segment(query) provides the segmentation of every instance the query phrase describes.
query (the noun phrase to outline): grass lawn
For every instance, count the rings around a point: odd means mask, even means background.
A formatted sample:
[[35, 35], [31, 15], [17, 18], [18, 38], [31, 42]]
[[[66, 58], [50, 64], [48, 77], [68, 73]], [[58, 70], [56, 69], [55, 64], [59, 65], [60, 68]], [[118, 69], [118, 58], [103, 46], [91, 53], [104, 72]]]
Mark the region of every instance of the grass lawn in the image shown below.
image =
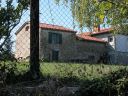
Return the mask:
[[42, 75], [60, 77], [73, 77], [73, 76], [77, 77], [81, 79], [92, 79], [101, 77], [108, 74], [108, 73], [116, 71], [123, 68], [127, 68], [127, 66], [119, 65], [113, 65], [97, 64], [85, 64], [69, 63], [41, 63], [41, 72], [44, 74]]
[[[57, 83], [58, 88], [60, 88], [64, 86], [76, 86], [80, 87], [79, 91], [75, 94], [79, 94], [75, 96], [128, 96], [128, 95], [123, 95], [127, 93], [128, 79], [128, 70], [119, 70], [124, 68], [128, 69], [128, 66], [118, 65], [114, 65], [96, 64], [91, 64], [65, 63], [53, 63], [44, 62], [40, 63], [40, 69], [42, 73], [43, 77], [47, 77], [43, 79], [45, 83], [52, 84], [47, 81], [51, 80], [55, 80]], [[11, 68], [8, 69], [14, 70], [17, 75], [12, 78], [13, 77], [7, 79], [7, 81], [9, 80], [12, 84], [12, 82], [17, 80], [19, 82], [15, 82], [18, 83], [23, 81], [20, 79], [26, 80], [26, 75], [23, 74], [29, 70], [29, 63], [23, 62], [19, 63], [9, 62], [0, 62], [0, 66], [6, 65]], [[34, 82], [29, 83], [25, 81], [25, 85], [24, 86], [37, 86], [36, 84], [37, 82], [32, 81]], [[20, 86], [22, 86], [23, 83], [22, 82]], [[29, 76], [29, 74], [27, 77], [28, 80]], [[15, 70], [16, 67], [16, 72]], [[17, 77], [20, 76], [19, 78]], [[54, 77], [55, 79], [52, 78]], [[46, 95], [49, 96], [51, 95]], [[57, 90], [59, 89], [55, 89]], [[112, 74], [109, 74], [110, 73]], [[18, 75], [19, 74], [21, 75]], [[59, 79], [56, 79], [57, 78]], [[42, 82], [41, 83], [42, 85]]]
[[[42, 64], [40, 65], [41, 67], [40, 69], [43, 75], [46, 76], [50, 76], [59, 78], [64, 77], [76, 77], [80, 79], [92, 79], [101, 77], [107, 75], [107, 74], [118, 70], [124, 68], [128, 68], [127, 66], [119, 65], [113, 65], [97, 64], [90, 64], [74, 63], [52, 63], [44, 62], [39, 64]], [[25, 62], [21, 62], [23, 63], [16, 63], [18, 71], [18, 72], [15, 73], [22, 73], [20, 74], [27, 72], [29, 69], [29, 64]], [[12, 62], [7, 62], [5, 63], [6, 62], [2, 63], [10, 66], [8, 67], [13, 67], [10, 65], [12, 65], [16, 64]]]

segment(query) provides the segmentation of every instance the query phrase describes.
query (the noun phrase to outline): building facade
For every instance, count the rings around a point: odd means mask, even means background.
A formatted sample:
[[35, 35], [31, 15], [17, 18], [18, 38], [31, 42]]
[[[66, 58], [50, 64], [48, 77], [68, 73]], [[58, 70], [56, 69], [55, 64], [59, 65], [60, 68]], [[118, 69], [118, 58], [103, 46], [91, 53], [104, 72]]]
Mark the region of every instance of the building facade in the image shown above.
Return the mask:
[[107, 42], [106, 50], [107, 50], [108, 63], [113, 64], [128, 64], [128, 59], [127, 61], [128, 55], [128, 37], [127, 35], [117, 34], [113, 34], [113, 30], [109, 28], [108, 29], [104, 29], [96, 32], [88, 33], [84, 33], [87, 35], [92, 36], [90, 37], [95, 37], [103, 40]]
[[[40, 39], [39, 44], [39, 52], [40, 58], [41, 60], [52, 61], [58, 61], [67, 62], [71, 61], [78, 62], [97, 63], [101, 58], [105, 52], [106, 50], [106, 41], [94, 37], [78, 34], [77, 36], [76, 31], [75, 31], [71, 29], [63, 27], [63, 26], [54, 25], [42, 23], [39, 25], [40, 27], [39, 31], [40, 30], [39, 34]], [[20, 27], [20, 28], [16, 33], [16, 46], [15, 57], [25, 59], [29, 57], [30, 53], [30, 33], [29, 22], [26, 22], [25, 24]], [[102, 50], [99, 50], [100, 49]]]

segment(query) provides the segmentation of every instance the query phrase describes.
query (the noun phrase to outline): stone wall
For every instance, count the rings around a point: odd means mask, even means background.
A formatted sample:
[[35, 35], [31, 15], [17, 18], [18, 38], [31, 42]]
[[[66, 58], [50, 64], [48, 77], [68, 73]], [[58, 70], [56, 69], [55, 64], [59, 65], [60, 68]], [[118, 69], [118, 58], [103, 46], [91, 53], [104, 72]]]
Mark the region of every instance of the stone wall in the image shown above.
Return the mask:
[[112, 51], [114, 52], [109, 52], [110, 64], [128, 64], [128, 52], [124, 52], [116, 51]]
[[106, 34], [104, 34], [94, 35], [94, 37], [100, 38], [104, 40], [108, 41], [108, 36], [113, 36], [113, 41], [112, 42], [108, 42], [108, 44], [106, 48], [107, 52], [108, 50], [108, 56], [109, 54], [108, 59], [108, 63], [113, 64], [128, 64], [128, 59], [127, 61], [128, 55], [128, 51], [127, 53], [128, 50], [127, 45], [128, 47], [127, 39], [128, 41], [127, 36], [123, 35], [119, 35], [119, 34], [114, 35], [109, 33]]
[[[76, 39], [76, 35], [75, 33], [71, 33], [58, 31], [44, 30], [39, 30], [41, 31], [40, 34], [40, 58], [43, 58], [47, 60], [52, 60], [51, 55], [52, 57], [52, 50], [59, 50], [59, 61], [78, 61], [76, 62], [80, 61], [80, 62], [82, 61], [90, 63], [92, 62], [93, 63], [97, 63], [97, 62], [103, 54], [105, 51], [105, 47], [107, 46], [103, 43], [99, 43], [90, 41], [81, 41]], [[49, 44], [48, 41], [48, 34], [49, 32], [60, 33], [62, 34], [62, 44]]]
[[[82, 41], [77, 39], [76, 37], [76, 33], [70, 32], [55, 31], [51, 30], [41, 30], [40, 28], [40, 39], [39, 44], [40, 52], [40, 59], [45, 59], [43, 60], [51, 61], [52, 59], [52, 50], [56, 50], [59, 51], [59, 61], [77, 61], [91, 63], [97, 63], [97, 62], [104, 53], [106, 48], [106, 44], [105, 43], [101, 43], [89, 41]], [[28, 57], [29, 57], [30, 53], [30, 30], [26, 31], [25, 29], [28, 25], [24, 26], [26, 27], [21, 28], [23, 29], [16, 35], [16, 48], [15, 57], [17, 58], [22, 57], [24, 59]], [[49, 44], [48, 41], [48, 34], [49, 32], [58, 33], [62, 34], [62, 44]]]
[[117, 52], [117, 64], [128, 64], [128, 52]]
[[[58, 50], [59, 52], [59, 61], [68, 61], [73, 58], [75, 57], [74, 50], [75, 52], [75, 33], [67, 32], [56, 31], [50, 30], [41, 30], [40, 28], [40, 58], [43, 58], [47, 60], [52, 60], [52, 50]], [[48, 34], [49, 32], [58, 33], [62, 34], [62, 44], [49, 44], [48, 41]]]
[[77, 49], [76, 47], [77, 51], [76, 50], [77, 53], [76, 58], [78, 59], [82, 59], [86, 62], [91, 63], [97, 63], [98, 61], [101, 57], [102, 55], [103, 57], [103, 55], [106, 51], [106, 44], [105, 43], [101, 43], [89, 41], [81, 41], [77, 40], [76, 45]]
[[29, 26], [28, 24], [26, 25], [22, 28], [18, 34], [16, 34], [16, 43], [15, 56], [17, 58], [22, 58], [23, 59], [29, 56], [30, 54], [30, 27], [27, 32], [26, 30], [26, 27]]

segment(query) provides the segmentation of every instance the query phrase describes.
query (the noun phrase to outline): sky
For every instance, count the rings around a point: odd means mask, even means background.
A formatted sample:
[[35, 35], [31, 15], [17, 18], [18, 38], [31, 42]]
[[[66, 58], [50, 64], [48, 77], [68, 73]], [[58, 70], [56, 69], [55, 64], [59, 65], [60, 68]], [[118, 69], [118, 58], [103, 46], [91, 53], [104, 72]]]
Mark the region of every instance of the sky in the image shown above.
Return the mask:
[[[78, 29], [78, 24], [73, 20], [72, 15], [70, 8], [70, 7], [67, 6], [61, 3], [62, 4], [57, 5], [54, 0], [40, 0], [40, 22], [42, 23], [53, 24], [66, 27], [67, 28], [74, 29], [72, 30], [80, 31], [79, 27]], [[14, 29], [12, 32], [12, 40], [15, 41], [16, 41], [16, 38], [15, 33], [25, 22], [30, 21], [30, 10], [24, 12], [20, 22]], [[84, 31], [84, 32], [88, 30], [85, 27], [83, 31]], [[14, 42], [14, 48], [13, 48], [15, 51], [15, 44]], [[16, 5], [16, 2], [12, 3], [15, 5]]]
[[[55, 2], [55, 0], [40, 0], [40, 22], [43, 23], [53, 24], [62, 26], [73, 29], [77, 31], [80, 31], [79, 26], [78, 28], [78, 23], [73, 20], [71, 11], [69, 6], [67, 6], [62, 3], [61, 2], [58, 6]], [[24, 12], [20, 22], [15, 28], [12, 33], [13, 35], [18, 29], [18, 28], [22, 26], [22, 23], [23, 25], [26, 21], [30, 21], [30, 10]], [[5, 4], [5, 0], [1, 0], [2, 4], [2, 6], [6, 6]], [[12, 3], [16, 6], [17, 5], [16, 1], [18, 0], [13, 0], [14, 2]], [[82, 31], [84, 32], [88, 31], [87, 28], [84, 28]]]
[[[53, 24], [62, 26], [73, 29], [79, 31], [78, 24], [73, 20], [72, 15], [70, 8], [70, 7], [67, 6], [61, 3], [62, 4], [57, 5], [54, 0], [40, 0], [40, 22], [43, 23]], [[23, 14], [20, 24], [14, 29], [18, 29], [24, 22], [29, 21], [30, 21], [30, 15], [29, 13], [31, 12], [27, 11]], [[86, 31], [86, 27], [83, 31]]]
[[[54, 0], [40, 0], [40, 22], [42, 23], [53, 24], [66, 27], [67, 28], [69, 28], [80, 32], [80, 28], [78, 27], [78, 23], [73, 20], [71, 11], [69, 6], [67, 6], [62, 3], [61, 3], [58, 5], [56, 4]], [[15, 33], [25, 22], [30, 21], [30, 10], [26, 11], [24, 11], [23, 15], [20, 22], [14, 29], [11, 34], [12, 36], [12, 40], [15, 41], [16, 39]], [[5, 4], [5, 0], [1, 0], [2, 3], [1, 6], [6, 6]], [[81, 31], [85, 32], [88, 31], [87, 28], [85, 28]], [[16, 6], [17, 5], [16, 1], [18, 0], [14, 0], [13, 4]], [[14, 45], [15, 47], [15, 44]]]
[[[66, 28], [70, 28], [75, 30], [79, 30], [77, 26], [78, 26], [76, 22], [73, 20], [71, 11], [69, 7], [61, 3], [62, 4], [57, 5], [54, 0], [40, 0], [40, 22], [42, 23], [53, 24], [66, 27]], [[20, 23], [14, 28], [11, 34], [12, 35], [12, 39], [15, 43], [16, 39], [16, 37], [15, 33], [25, 22], [30, 21], [30, 10], [26, 11], [24, 11], [24, 12], [21, 19]], [[1, 5], [2, 7], [6, 6], [6, 5], [5, 1], [7, 0], [1, 0]], [[16, 1], [18, 0], [14, 0], [13, 3], [13, 5], [17, 6], [17, 5]], [[14, 48], [13, 48], [15, 51], [15, 44], [14, 42]]]

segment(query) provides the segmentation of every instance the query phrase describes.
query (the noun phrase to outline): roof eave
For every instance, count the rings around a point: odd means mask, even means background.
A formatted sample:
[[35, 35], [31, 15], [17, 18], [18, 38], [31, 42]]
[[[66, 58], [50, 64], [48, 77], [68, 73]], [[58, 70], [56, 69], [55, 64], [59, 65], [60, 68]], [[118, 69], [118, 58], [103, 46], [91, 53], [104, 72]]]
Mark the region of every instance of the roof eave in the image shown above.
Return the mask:
[[25, 26], [28, 24], [30, 24], [30, 22], [28, 21], [24, 23], [15, 33], [16, 36], [23, 28]]
[[90, 41], [100, 43], [106, 43], [108, 42], [102, 41], [97, 41], [93, 40], [83, 39], [86, 41]]
[[70, 30], [66, 30], [56, 29], [49, 28], [45, 28], [39, 27], [44, 30], [49, 30], [60, 31], [73, 33], [77, 33], [77, 31]]
[[78, 39], [79, 37], [79, 40], [92, 41], [92, 42], [105, 43], [106, 44], [108, 42], [104, 41], [99, 41], [87, 39], [77, 36]]

